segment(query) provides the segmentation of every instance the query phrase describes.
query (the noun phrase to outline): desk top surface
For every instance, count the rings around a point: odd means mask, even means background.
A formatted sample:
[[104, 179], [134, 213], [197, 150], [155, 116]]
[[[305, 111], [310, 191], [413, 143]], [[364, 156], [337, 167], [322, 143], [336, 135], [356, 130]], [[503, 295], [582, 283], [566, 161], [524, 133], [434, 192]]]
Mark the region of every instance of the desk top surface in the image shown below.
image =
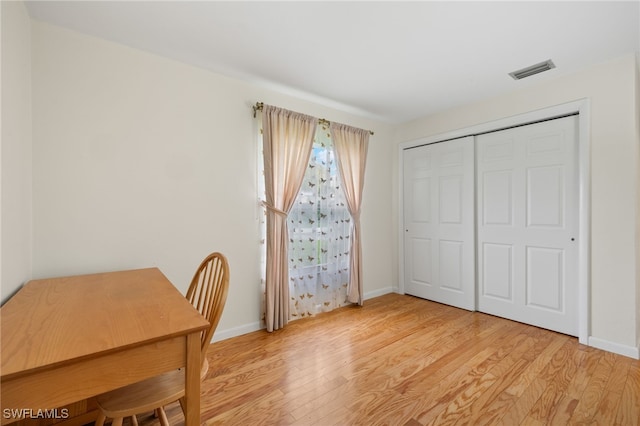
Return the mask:
[[0, 309], [1, 333], [1, 376], [3, 380], [16, 376], [85, 358], [120, 350], [146, 343], [184, 335], [207, 328], [208, 323], [186, 299], [157, 268], [144, 269], [35, 280], [28, 282], [8, 301]]

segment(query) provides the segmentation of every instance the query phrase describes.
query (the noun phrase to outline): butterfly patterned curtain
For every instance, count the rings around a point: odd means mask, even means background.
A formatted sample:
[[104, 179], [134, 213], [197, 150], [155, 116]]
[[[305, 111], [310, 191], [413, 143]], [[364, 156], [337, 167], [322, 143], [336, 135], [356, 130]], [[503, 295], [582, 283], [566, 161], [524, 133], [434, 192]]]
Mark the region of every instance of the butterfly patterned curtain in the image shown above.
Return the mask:
[[338, 170], [332, 141], [328, 125], [320, 124], [317, 128], [311, 155], [299, 194], [288, 216], [289, 244], [290, 315], [292, 320], [328, 311], [347, 304], [346, 299], [349, 276], [350, 223], [351, 219], [346, 203]]

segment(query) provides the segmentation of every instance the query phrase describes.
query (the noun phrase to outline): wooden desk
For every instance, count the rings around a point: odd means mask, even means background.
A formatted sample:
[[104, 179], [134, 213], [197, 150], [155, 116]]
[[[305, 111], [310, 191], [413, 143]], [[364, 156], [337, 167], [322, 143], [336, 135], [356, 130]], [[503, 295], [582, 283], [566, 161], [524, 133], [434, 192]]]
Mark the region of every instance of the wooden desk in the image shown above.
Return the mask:
[[0, 415], [3, 424], [18, 420], [5, 415], [7, 409], [49, 410], [105, 392], [177, 368], [186, 367], [186, 425], [200, 424], [200, 333], [209, 324], [157, 268], [144, 269], [30, 281], [0, 309], [1, 330]]

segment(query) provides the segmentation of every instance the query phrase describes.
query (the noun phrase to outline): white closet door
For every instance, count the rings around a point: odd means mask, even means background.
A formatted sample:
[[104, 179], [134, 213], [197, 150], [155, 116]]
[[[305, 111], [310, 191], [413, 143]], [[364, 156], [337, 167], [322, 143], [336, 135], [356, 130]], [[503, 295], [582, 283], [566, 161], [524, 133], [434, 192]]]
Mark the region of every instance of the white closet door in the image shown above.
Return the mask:
[[474, 180], [474, 149], [473, 136], [461, 139], [407, 149], [403, 152], [404, 186], [404, 205], [405, 293], [470, 310], [475, 309]]
[[478, 307], [480, 311], [572, 335], [578, 334], [577, 246], [578, 216], [577, 159], [577, 118], [573, 116], [477, 136], [477, 212], [478, 218], [477, 241], [478, 271]]

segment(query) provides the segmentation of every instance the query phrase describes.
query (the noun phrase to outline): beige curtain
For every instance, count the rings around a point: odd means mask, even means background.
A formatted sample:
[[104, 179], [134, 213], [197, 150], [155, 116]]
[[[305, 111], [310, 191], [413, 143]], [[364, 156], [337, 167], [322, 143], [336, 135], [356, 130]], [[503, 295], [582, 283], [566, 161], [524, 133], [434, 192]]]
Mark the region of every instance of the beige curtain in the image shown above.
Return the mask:
[[287, 228], [287, 216], [295, 200], [303, 180], [310, 156], [317, 122], [316, 118], [264, 104], [263, 111], [263, 148], [265, 183], [266, 231], [266, 244], [265, 319], [267, 331], [271, 332], [285, 326], [289, 319], [288, 229]]
[[351, 240], [350, 259], [350, 277], [347, 295], [347, 301], [363, 305], [362, 259], [361, 238], [360, 211], [369, 138], [369, 131], [331, 122], [330, 129], [333, 140], [337, 163], [342, 180], [347, 205], [352, 218], [350, 242]]

